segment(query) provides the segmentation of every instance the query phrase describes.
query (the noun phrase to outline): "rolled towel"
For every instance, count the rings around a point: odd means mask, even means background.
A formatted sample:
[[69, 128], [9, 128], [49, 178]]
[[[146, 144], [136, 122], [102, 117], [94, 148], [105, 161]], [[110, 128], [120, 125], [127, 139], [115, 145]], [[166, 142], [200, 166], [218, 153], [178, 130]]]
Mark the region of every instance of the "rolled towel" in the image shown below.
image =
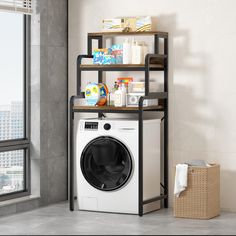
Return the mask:
[[178, 197], [180, 196], [181, 192], [185, 190], [187, 186], [188, 167], [188, 165], [186, 164], [178, 164], [176, 167], [175, 181], [174, 192], [175, 196]]

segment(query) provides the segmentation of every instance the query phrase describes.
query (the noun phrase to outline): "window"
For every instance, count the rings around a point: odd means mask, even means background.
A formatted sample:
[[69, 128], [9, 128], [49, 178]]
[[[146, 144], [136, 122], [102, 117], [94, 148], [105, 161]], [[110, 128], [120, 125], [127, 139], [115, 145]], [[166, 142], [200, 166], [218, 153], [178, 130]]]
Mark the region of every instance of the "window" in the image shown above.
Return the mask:
[[29, 50], [29, 16], [14, 13], [0, 12], [0, 30], [1, 34], [0, 41], [0, 201], [12, 198], [28, 195], [29, 193], [29, 155], [28, 157], [30, 143], [29, 136], [29, 125], [28, 108], [29, 110], [28, 92], [29, 62], [28, 64]]
[[11, 151], [5, 152], [0, 153], [0, 195], [23, 191], [25, 189], [24, 172], [25, 153], [24, 150], [19, 150], [15, 151]]

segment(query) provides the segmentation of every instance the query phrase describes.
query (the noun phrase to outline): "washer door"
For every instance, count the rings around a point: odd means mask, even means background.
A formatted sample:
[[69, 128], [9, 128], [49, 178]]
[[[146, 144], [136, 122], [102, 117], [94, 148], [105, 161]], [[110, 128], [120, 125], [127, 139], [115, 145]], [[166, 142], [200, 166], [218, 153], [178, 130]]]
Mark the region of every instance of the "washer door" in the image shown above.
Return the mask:
[[81, 169], [84, 176], [88, 183], [94, 187], [100, 190], [105, 191], [111, 191], [116, 190], [120, 188], [128, 181], [132, 171], [132, 161], [131, 156], [128, 150], [125, 145], [116, 139], [106, 136], [102, 136], [91, 141], [85, 148], [82, 153], [81, 158]]

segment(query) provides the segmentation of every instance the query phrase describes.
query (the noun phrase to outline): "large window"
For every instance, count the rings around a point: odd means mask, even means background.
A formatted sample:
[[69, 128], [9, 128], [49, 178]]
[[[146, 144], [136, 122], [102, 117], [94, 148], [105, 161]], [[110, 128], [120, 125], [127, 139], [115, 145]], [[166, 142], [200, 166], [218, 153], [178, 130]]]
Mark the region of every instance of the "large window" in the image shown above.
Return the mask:
[[28, 58], [29, 53], [28, 49], [29, 39], [28, 41], [29, 16], [13, 13], [0, 12], [0, 30], [1, 34], [0, 41], [0, 201], [11, 198], [29, 194], [29, 139], [29, 128], [28, 105], [28, 74], [29, 69]]

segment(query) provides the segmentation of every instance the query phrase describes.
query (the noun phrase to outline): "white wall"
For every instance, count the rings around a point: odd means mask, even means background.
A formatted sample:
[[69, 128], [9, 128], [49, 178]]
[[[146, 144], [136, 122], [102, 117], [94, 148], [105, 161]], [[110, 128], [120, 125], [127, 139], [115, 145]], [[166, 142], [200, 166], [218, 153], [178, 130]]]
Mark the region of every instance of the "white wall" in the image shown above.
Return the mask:
[[236, 190], [235, 186], [236, 174], [236, 124], [236, 113], [235, 109], [236, 103], [236, 66], [234, 58], [236, 54], [236, 29], [235, 25], [236, 19], [236, 0], [230, 0], [152, 0], [69, 0], [69, 65], [70, 95], [75, 94], [75, 83], [76, 79], [75, 64], [77, 55], [87, 51], [86, 42], [86, 34], [90, 32], [99, 31], [101, 26], [101, 20], [105, 18], [121, 16], [150, 15], [157, 18], [159, 30], [170, 32], [170, 98], [169, 102], [170, 112], [169, 150], [171, 179], [170, 191], [172, 194], [173, 178], [173, 168], [175, 164], [192, 159], [203, 159], [212, 163], [216, 162], [221, 164], [221, 208], [236, 212]]

